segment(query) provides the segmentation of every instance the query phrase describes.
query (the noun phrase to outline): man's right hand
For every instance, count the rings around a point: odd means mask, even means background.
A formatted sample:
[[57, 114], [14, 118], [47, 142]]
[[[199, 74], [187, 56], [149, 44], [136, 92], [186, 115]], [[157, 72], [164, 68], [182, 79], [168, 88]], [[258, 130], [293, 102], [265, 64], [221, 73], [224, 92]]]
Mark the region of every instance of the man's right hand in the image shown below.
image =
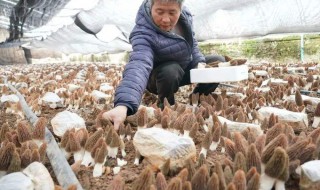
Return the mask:
[[117, 130], [119, 129], [119, 125], [124, 122], [127, 116], [127, 107], [125, 106], [118, 106], [108, 111], [103, 113], [102, 115], [103, 119], [109, 120], [113, 122], [114, 126], [114, 129]]

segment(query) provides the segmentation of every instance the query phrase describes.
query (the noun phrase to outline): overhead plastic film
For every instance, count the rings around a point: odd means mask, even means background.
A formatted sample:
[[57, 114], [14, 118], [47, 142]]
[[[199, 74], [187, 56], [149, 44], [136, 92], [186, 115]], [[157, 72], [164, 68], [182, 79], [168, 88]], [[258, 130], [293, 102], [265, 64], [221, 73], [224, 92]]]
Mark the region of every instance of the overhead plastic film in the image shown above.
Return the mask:
[[[216, 39], [243, 38], [262, 36], [269, 34], [292, 33], [308, 33], [319, 32], [320, 24], [320, 1], [318, 0], [221, 0], [203, 0], [199, 1], [195, 0], [185, 0], [185, 4], [191, 11], [194, 16], [194, 29], [198, 40], [200, 41]], [[46, 24], [38, 28], [32, 29], [25, 31], [25, 36], [32, 36], [34, 40], [30, 43], [23, 45], [28, 48], [35, 48], [39, 47], [59, 50], [68, 53], [72, 53], [76, 51], [81, 51], [77, 53], [111, 52], [130, 51], [131, 47], [128, 41], [129, 34], [133, 27], [137, 10], [142, 2], [142, 0], [99, 0], [92, 1], [91, 7], [87, 3], [81, 6], [82, 1], [70, 0], [70, 2]], [[66, 22], [57, 22], [58, 18], [64, 18]]]

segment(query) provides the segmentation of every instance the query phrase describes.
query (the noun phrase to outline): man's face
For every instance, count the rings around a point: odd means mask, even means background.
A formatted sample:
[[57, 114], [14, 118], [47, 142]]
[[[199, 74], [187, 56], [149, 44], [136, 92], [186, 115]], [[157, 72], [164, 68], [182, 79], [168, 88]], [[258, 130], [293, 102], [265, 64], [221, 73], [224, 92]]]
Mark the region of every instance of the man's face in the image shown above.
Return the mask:
[[179, 4], [176, 2], [162, 2], [159, 0], [155, 0], [153, 5], [152, 8], [151, 12], [154, 23], [162, 30], [166, 31], [170, 31], [176, 24], [177, 23], [181, 13], [181, 9]]

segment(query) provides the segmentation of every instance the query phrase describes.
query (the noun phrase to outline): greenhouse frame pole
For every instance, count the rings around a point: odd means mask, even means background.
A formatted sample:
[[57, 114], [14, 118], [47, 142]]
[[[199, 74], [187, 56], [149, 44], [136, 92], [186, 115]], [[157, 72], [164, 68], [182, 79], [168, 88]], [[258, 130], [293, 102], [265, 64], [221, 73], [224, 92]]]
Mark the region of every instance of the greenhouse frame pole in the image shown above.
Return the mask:
[[[83, 189], [75, 174], [72, 170], [68, 162], [60, 150], [58, 145], [53, 135], [46, 126], [45, 133], [45, 139], [47, 143], [47, 147], [46, 152], [47, 156], [49, 159], [53, 170], [58, 181], [60, 185], [64, 189], [66, 189], [73, 185], [76, 185], [76, 189], [79, 190], [83, 190]], [[19, 101], [22, 107], [22, 109], [25, 115], [27, 120], [34, 126], [38, 119], [38, 118], [32, 111], [30, 107], [29, 107], [21, 93], [14, 87], [11, 84], [7, 83], [7, 79], [5, 78], [4, 80], [8, 86], [11, 91], [12, 91], [19, 97]]]
[[301, 34], [300, 45], [300, 57], [302, 63], [304, 60], [304, 34]]

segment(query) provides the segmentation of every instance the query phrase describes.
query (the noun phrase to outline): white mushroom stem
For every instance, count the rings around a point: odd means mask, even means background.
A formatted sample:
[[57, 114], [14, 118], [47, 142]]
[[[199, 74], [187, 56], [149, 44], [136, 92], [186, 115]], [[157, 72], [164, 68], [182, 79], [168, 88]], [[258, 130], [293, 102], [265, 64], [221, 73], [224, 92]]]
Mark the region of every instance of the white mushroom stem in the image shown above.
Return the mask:
[[131, 135], [127, 135], [126, 137], [129, 142], [131, 139]]
[[119, 136], [121, 140], [124, 140], [125, 136], [124, 134], [123, 134]]
[[313, 128], [317, 128], [319, 125], [320, 121], [320, 117], [318, 116], [314, 116], [314, 120], [312, 126]]
[[259, 190], [271, 190], [276, 180], [276, 179], [269, 176], [264, 173], [263, 173], [260, 178], [260, 186]]
[[74, 152], [73, 157], [74, 157], [74, 161], [77, 162], [78, 161], [82, 161], [83, 157], [85, 152], [84, 149], [82, 149], [76, 152]]
[[73, 107], [74, 106], [70, 103], [67, 108], [67, 110], [71, 110]]
[[141, 156], [140, 152], [136, 149], [135, 152], [136, 150], [135, 155], [134, 165], [139, 165], [139, 163]]
[[107, 146], [108, 153], [108, 157], [115, 158], [116, 158], [118, 151], [118, 147], [113, 147]]
[[[146, 107], [146, 112], [149, 119], [154, 118], [155, 118], [155, 116], [154, 112], [155, 108], [151, 107]], [[143, 107], [142, 105], [141, 107]]]
[[264, 174], [265, 168], [265, 164], [263, 163], [261, 163], [261, 174]]
[[202, 126], [205, 132], [208, 132], [209, 130], [207, 125], [206, 124], [202, 125]]
[[189, 133], [191, 132], [188, 130], [184, 130], [184, 132], [183, 136], [186, 137], [190, 137]]
[[197, 105], [198, 104], [193, 104], [192, 107], [192, 112], [195, 113]]
[[311, 82], [308, 82], [303, 89], [308, 90], [311, 88], [312, 84]]
[[65, 108], [67, 105], [70, 105], [70, 99], [69, 98], [65, 100], [63, 105], [64, 105]]
[[200, 152], [199, 155], [203, 154], [206, 159], [207, 153], [207, 149], [206, 149], [202, 147]]
[[102, 163], [96, 163], [94, 166], [93, 173], [93, 177], [100, 177], [105, 170], [104, 164]]
[[75, 110], [78, 110], [80, 106], [79, 104], [75, 104], [74, 107]]
[[6, 107], [5, 113], [9, 113], [7, 114], [13, 113], [13, 110], [12, 109], [8, 107], [7, 109]]
[[38, 110], [34, 111], [34, 112], [36, 116], [40, 116], [41, 114], [41, 110], [36, 111]]
[[115, 167], [114, 166], [113, 171], [114, 175], [118, 174], [120, 171], [121, 167], [117, 167], [119, 166]]
[[38, 105], [42, 105], [42, 98], [38, 98]]
[[213, 125], [213, 121], [212, 117], [213, 119], [212, 115], [209, 115], [209, 117], [205, 119], [205, 123], [208, 128], [209, 131], [209, 127], [212, 127]]
[[285, 190], [285, 182], [280, 180], [276, 180], [275, 186], [275, 190]]
[[136, 157], [134, 161], [134, 165], [139, 165], [139, 159], [141, 158]]
[[94, 159], [92, 157], [90, 152], [89, 151], [85, 151], [82, 162], [81, 161], [81, 165], [87, 166], [86, 167], [90, 165], [90, 163], [93, 163], [94, 161]]
[[209, 149], [212, 151], [216, 150], [216, 149], [218, 146], [220, 139], [218, 142], [212, 141], [211, 145], [210, 145]]
[[127, 161], [117, 158], [117, 166], [121, 167], [125, 165], [127, 165]]
[[63, 98], [61, 98], [61, 103], [64, 107], [65, 103], [65, 99]]
[[123, 149], [125, 148], [121, 149], [121, 153], [122, 157], [125, 157], [126, 155], [125, 149]]
[[125, 157], [126, 155], [125, 148], [125, 144], [123, 140], [121, 138], [120, 141], [120, 149], [122, 157]]
[[221, 153], [225, 153], [225, 147], [222, 147], [221, 149]]

